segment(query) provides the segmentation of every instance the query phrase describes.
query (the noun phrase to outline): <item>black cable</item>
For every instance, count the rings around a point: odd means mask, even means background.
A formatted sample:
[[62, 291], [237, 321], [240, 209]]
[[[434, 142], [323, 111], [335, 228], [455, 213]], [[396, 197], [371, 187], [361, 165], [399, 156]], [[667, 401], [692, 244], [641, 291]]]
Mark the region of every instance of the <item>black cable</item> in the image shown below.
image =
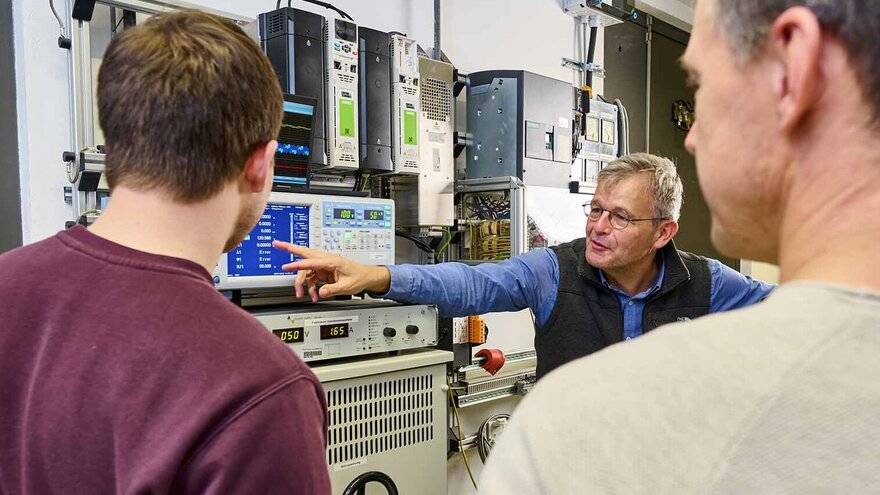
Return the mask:
[[329, 9], [333, 10], [340, 14], [343, 18], [354, 22], [353, 18], [349, 15], [340, 9], [328, 3], [317, 0], [303, 0], [303, 1]]
[[[597, 32], [597, 27], [590, 26], [590, 37], [587, 57], [586, 64], [592, 64], [594, 60], [596, 44]], [[592, 88], [593, 76], [592, 70], [587, 69], [587, 75], [586, 80], [587, 84], [586, 85]]]
[[395, 231], [396, 236], [405, 238], [413, 242], [418, 248], [426, 253], [430, 254], [434, 254], [434, 252], [427, 243], [422, 240], [407, 233], [399, 231]]

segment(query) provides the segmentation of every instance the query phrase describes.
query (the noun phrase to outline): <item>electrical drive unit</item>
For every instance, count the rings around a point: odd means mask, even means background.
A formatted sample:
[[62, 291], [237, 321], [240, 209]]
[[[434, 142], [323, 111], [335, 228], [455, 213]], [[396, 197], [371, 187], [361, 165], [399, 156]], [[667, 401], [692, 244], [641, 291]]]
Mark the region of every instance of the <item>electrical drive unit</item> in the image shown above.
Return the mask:
[[452, 226], [454, 216], [454, 165], [453, 148], [454, 144], [453, 99], [454, 68], [451, 64], [419, 56], [418, 61], [419, 87], [419, 117], [418, 124], [419, 174], [414, 177], [397, 177], [392, 183], [392, 197], [396, 200], [399, 226]]
[[325, 18], [317, 14], [297, 9], [287, 7], [258, 15], [260, 41], [264, 52], [275, 70], [284, 93], [313, 98], [318, 101], [314, 108], [313, 123], [313, 136], [310, 157], [310, 163], [315, 167], [325, 167], [327, 163], [325, 127], [326, 61], [326, 51], [323, 34]]
[[471, 137], [467, 149], [467, 166], [466, 175], [468, 179], [508, 176], [518, 177], [527, 185], [558, 187], [567, 187], [571, 172], [572, 134], [571, 83], [524, 71], [504, 70], [492, 70], [471, 73], [468, 78], [467, 127]]
[[393, 119], [392, 123], [394, 150], [394, 172], [399, 173], [419, 174], [418, 124], [419, 116], [419, 65], [416, 42], [401, 35], [391, 35], [391, 70]]
[[308, 362], [368, 355], [372, 354], [433, 346], [437, 345], [437, 310], [435, 306], [421, 305], [404, 305], [392, 302], [371, 300], [355, 301], [332, 301], [292, 306], [281, 309], [271, 309], [252, 311], [255, 317], [303, 359]]
[[333, 493], [447, 495], [447, 421], [446, 365], [453, 360], [453, 353], [434, 349], [402, 351], [399, 356], [377, 357], [342, 363], [313, 364], [312, 369], [325, 390], [328, 415], [327, 461]]
[[360, 106], [359, 111], [360, 169], [368, 173], [386, 173], [394, 171], [392, 145], [392, 120], [390, 56], [390, 37], [387, 33], [368, 28], [360, 27], [358, 31], [359, 35], [359, 55], [360, 77], [359, 96]]
[[328, 166], [315, 172], [344, 174], [356, 172], [359, 168], [358, 133], [358, 30], [356, 24], [342, 19], [328, 19], [325, 24], [325, 38], [327, 53], [326, 120]]

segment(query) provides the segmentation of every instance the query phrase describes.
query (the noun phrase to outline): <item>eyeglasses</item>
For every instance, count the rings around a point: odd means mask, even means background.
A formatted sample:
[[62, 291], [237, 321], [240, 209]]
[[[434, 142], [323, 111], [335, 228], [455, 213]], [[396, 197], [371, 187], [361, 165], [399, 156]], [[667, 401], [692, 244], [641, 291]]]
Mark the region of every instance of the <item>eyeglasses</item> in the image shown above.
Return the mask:
[[609, 212], [609, 220], [612, 227], [617, 230], [622, 230], [628, 227], [629, 224], [635, 222], [662, 220], [666, 218], [662, 217], [634, 219], [629, 218], [625, 212], [619, 209], [611, 210], [607, 210], [595, 205], [586, 202], [583, 206], [584, 212], [590, 221], [595, 222], [600, 220], [604, 212]]

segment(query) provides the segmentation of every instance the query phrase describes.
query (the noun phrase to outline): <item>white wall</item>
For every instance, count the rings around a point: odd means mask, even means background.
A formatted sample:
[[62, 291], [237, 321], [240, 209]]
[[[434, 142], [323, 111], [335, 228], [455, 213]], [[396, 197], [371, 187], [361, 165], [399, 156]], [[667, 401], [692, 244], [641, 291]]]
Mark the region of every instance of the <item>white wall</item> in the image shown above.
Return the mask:
[[[72, 209], [63, 202], [62, 189], [68, 184], [61, 158], [62, 151], [71, 149], [68, 69], [68, 52], [57, 47], [58, 27], [46, 1], [13, 0], [16, 57], [24, 242], [29, 243], [43, 239], [62, 229], [65, 221], [72, 219]], [[449, 58], [464, 72], [486, 69], [523, 69], [568, 81], [572, 81], [572, 72], [560, 66], [562, 57], [571, 57], [573, 52], [573, 20], [562, 13], [558, 0], [444, 0], [442, 10], [442, 48]], [[334, 0], [334, 4], [348, 13], [360, 24], [372, 28], [405, 32], [428, 51], [433, 45], [433, 0]], [[530, 314], [526, 311], [513, 314], [489, 315], [488, 322], [492, 330], [489, 345], [507, 350], [529, 349], [534, 345]], [[274, 1], [220, 0], [188, 0], [193, 3], [253, 18], [260, 12], [274, 9]], [[493, 413], [512, 411], [517, 398], [463, 411], [465, 435], [473, 434], [484, 418]], [[457, 456], [450, 463], [449, 494], [465, 494], [474, 491]], [[295, 7], [330, 15], [330, 11], [301, 2], [295, 2]], [[472, 466], [478, 473], [481, 467], [476, 451], [471, 451]], [[61, 12], [69, 12], [68, 1], [55, 0]], [[596, 52], [599, 63], [603, 52], [601, 34]], [[602, 81], [597, 78], [594, 85], [601, 93]]]

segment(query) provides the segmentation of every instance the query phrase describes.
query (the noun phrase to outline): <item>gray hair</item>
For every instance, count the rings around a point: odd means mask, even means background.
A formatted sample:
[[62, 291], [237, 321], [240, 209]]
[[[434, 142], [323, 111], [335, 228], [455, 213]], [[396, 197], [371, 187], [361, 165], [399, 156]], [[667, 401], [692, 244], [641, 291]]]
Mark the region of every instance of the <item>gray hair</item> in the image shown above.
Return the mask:
[[648, 174], [649, 182], [648, 187], [653, 193], [653, 202], [652, 209], [654, 217], [678, 221], [683, 200], [683, 186], [674, 163], [667, 158], [645, 153], [634, 153], [619, 158], [611, 162], [599, 172], [597, 180], [601, 183], [612, 186], [629, 177], [642, 173]]
[[880, 64], [877, 57], [877, 48], [880, 44], [880, 3], [876, 0], [701, 0], [713, 2], [717, 26], [724, 31], [741, 64], [750, 60], [761, 48], [773, 23], [779, 15], [789, 8], [801, 6], [811, 10], [824, 29], [838, 37], [846, 46], [860, 78], [864, 94], [873, 101], [874, 119], [880, 119]]

